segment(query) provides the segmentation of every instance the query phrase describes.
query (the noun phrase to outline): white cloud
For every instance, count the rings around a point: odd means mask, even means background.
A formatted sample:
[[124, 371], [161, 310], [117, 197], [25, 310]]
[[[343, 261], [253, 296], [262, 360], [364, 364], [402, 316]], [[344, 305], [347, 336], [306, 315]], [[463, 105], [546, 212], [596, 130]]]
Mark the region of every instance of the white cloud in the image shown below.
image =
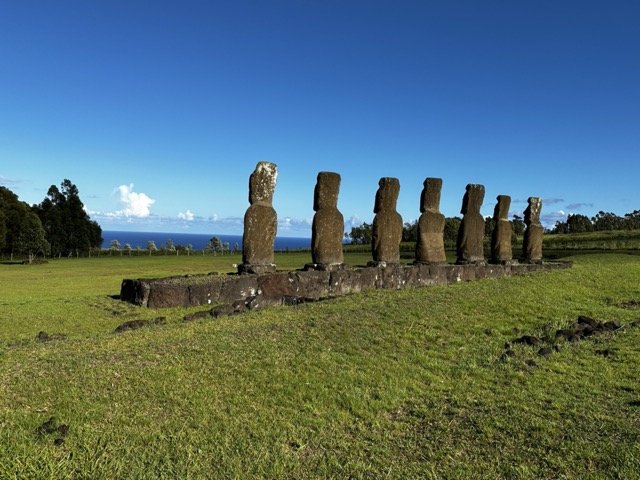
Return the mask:
[[150, 213], [150, 207], [156, 201], [144, 193], [133, 192], [133, 184], [121, 185], [117, 188], [119, 195], [119, 200], [124, 206], [124, 208], [115, 212], [116, 216], [143, 218], [149, 217]]
[[15, 185], [21, 182], [18, 180], [0, 175], [0, 185], [9, 186]]
[[310, 230], [311, 226], [311, 220], [307, 219], [301, 219], [288, 217], [278, 218], [277, 222], [277, 226], [279, 230], [283, 230], [288, 231], [290, 230], [295, 231], [305, 231]]
[[191, 221], [193, 221], [195, 217], [194, 213], [187, 209], [186, 212], [179, 212], [178, 214], [178, 218], [182, 220]]
[[548, 213], [541, 215], [541, 222], [545, 227], [550, 228], [554, 226], [557, 221], [562, 221], [560, 222], [566, 221], [567, 215], [562, 209], [557, 211]]

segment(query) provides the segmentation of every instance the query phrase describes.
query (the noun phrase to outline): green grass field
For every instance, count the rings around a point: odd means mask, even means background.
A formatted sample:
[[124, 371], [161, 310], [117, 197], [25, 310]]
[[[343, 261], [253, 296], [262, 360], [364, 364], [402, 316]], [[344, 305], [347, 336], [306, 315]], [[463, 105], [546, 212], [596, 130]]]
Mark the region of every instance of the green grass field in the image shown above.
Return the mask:
[[[60, 260], [41, 265], [0, 265], [0, 478], [100, 479], [123, 478], [292, 478], [629, 479], [640, 478], [640, 328], [631, 324], [640, 317], [640, 282], [640, 256], [608, 254], [575, 257], [575, 268], [512, 278], [399, 291], [375, 291], [297, 307], [275, 307], [226, 318], [182, 322], [186, 309], [152, 310], [126, 305], [116, 299], [122, 278], [233, 270], [234, 257], [124, 257]], [[525, 334], [541, 336], [573, 322], [579, 314], [624, 323], [622, 329], [575, 343], [558, 342], [559, 350], [546, 357], [538, 356], [536, 347], [517, 345], [505, 356], [505, 344]], [[119, 334], [112, 332], [124, 320], [166, 317], [166, 323]], [[308, 254], [285, 254], [276, 258], [280, 268], [296, 268], [308, 261]], [[35, 340], [39, 330], [66, 337], [45, 343]], [[355, 266], [366, 263], [367, 254], [349, 254], [348, 261]], [[50, 416], [55, 418], [51, 429], [41, 426]], [[68, 434], [53, 429], [68, 424]]]

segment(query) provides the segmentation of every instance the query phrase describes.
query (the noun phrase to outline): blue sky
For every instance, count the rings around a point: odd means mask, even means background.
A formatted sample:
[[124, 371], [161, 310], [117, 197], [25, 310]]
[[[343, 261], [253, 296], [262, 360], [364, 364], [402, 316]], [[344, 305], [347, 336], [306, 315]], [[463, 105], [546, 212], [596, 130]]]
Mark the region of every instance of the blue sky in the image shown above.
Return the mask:
[[283, 0], [243, 1], [13, 1], [0, 5], [0, 181], [29, 203], [41, 202], [49, 186], [69, 177], [78, 187], [88, 212], [107, 230], [125, 230], [241, 234], [249, 176], [258, 161], [270, 160], [280, 167], [274, 202], [280, 221], [280, 236], [309, 236], [316, 172], [332, 170], [343, 175], [339, 206], [348, 225], [370, 220], [379, 177], [398, 177], [402, 186], [397, 209], [407, 222], [418, 218], [421, 183], [427, 176], [443, 177], [441, 210], [446, 216], [458, 215], [466, 183], [483, 183], [487, 189], [482, 213], [491, 215], [497, 194], [512, 195], [512, 214], [523, 211], [527, 196], [543, 197], [543, 216], [548, 226], [572, 212], [591, 216], [600, 210], [623, 214], [640, 208], [640, 2], [538, 1], [410, 2]]

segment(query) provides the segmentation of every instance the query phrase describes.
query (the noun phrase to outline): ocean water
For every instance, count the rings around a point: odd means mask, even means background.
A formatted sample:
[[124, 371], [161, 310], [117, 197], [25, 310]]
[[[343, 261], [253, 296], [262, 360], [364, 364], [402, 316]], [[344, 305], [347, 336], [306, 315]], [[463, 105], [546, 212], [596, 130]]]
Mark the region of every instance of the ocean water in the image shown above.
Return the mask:
[[[143, 249], [146, 249], [148, 242], [153, 240], [158, 248], [161, 248], [170, 238], [175, 246], [180, 245], [184, 246], [191, 244], [194, 249], [201, 250], [205, 248], [208, 242], [213, 236], [217, 236], [222, 242], [228, 242], [231, 250], [235, 248], [239, 250], [242, 248], [242, 235], [224, 235], [180, 233], [144, 232], [112, 231], [102, 231], [103, 241], [102, 248], [109, 248], [112, 240], [118, 240], [122, 248], [127, 242], [134, 249], [139, 246]], [[291, 237], [276, 237], [274, 250], [299, 249], [310, 249], [311, 242], [311, 238]]]

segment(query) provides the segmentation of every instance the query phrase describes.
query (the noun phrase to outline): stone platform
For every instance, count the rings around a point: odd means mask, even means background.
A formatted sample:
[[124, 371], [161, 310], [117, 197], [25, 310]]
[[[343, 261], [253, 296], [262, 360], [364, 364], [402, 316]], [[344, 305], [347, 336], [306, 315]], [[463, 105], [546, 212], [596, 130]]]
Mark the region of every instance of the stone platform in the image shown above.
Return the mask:
[[545, 262], [540, 264], [495, 265], [454, 265], [450, 264], [432, 265], [421, 264], [413, 265], [388, 265], [384, 268], [374, 267], [343, 269], [332, 271], [295, 271], [279, 272], [260, 275], [217, 274], [171, 277], [156, 279], [124, 279], [121, 286], [120, 299], [138, 305], [151, 308], [182, 307], [243, 303], [250, 309], [268, 305], [320, 300], [373, 289], [396, 289], [413, 288], [490, 278], [502, 278], [544, 270], [570, 268], [572, 262]]

